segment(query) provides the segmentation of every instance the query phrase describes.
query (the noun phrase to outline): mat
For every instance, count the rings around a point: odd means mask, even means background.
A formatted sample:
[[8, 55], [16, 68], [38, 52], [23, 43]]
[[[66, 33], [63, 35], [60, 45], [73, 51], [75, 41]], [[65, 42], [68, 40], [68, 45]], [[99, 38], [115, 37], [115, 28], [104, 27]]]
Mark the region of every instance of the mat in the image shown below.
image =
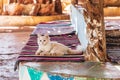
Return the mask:
[[[84, 56], [82, 55], [83, 53], [76, 54], [72, 55], [56, 56], [39, 56], [35, 55], [36, 50], [38, 49], [37, 38], [37, 34], [43, 34], [49, 31], [49, 36], [50, 34], [51, 41], [56, 41], [65, 45], [73, 49], [76, 49], [76, 46], [81, 44], [80, 43], [80, 42], [74, 30], [69, 21], [53, 21], [55, 22], [42, 23], [38, 24], [31, 34], [29, 39], [28, 40], [28, 41], [24, 47], [22, 49], [17, 59], [16, 66], [20, 63], [19, 62], [23, 61], [28, 62], [39, 62], [48, 61], [46, 62], [55, 61], [53, 62], [57, 61], [62, 62], [66, 61], [69, 62], [69, 61], [82, 62], [84, 61]], [[15, 70], [17, 69], [15, 66]]]

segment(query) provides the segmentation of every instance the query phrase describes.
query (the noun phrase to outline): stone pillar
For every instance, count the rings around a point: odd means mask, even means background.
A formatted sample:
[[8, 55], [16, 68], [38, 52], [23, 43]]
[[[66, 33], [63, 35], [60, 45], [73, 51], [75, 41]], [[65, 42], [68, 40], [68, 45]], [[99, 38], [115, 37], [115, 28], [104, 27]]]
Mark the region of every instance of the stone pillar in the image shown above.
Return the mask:
[[82, 3], [82, 7], [86, 8], [85, 9], [84, 14], [85, 21], [87, 25], [86, 28], [86, 32], [88, 41], [88, 45], [86, 50], [85, 52], [85, 56], [86, 60], [90, 61], [94, 61], [103, 62], [107, 61], [106, 50], [106, 45], [105, 32], [104, 21], [103, 6], [103, 0], [80, 0], [84, 2], [79, 2]]

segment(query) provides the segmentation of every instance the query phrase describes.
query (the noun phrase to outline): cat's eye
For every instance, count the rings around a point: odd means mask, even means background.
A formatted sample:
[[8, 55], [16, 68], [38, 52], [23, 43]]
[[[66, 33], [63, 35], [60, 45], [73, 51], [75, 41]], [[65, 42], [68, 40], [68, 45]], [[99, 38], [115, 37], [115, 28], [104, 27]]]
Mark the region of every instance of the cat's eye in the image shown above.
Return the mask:
[[41, 43], [41, 40], [40, 41]]
[[47, 40], [42, 40], [45, 42]]

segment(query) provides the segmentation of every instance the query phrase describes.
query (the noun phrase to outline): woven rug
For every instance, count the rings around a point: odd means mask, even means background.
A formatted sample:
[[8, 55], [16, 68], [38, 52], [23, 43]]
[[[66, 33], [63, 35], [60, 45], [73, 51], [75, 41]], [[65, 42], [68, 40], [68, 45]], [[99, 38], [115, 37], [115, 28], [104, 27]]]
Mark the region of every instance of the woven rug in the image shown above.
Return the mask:
[[80, 42], [76, 34], [75, 33], [73, 26], [72, 28], [70, 22], [68, 21], [55, 21], [53, 22], [41, 23], [37, 25], [33, 32], [31, 33], [30, 38], [29, 38], [27, 43], [26, 44], [22, 49], [17, 59], [16, 65], [20, 64], [18, 63], [22, 61], [29, 62], [38, 62], [49, 61], [47, 62], [51, 61], [55, 61], [53, 62], [57, 61], [61, 62], [62, 60], [62, 62], [66, 61], [69, 62], [67, 61], [83, 62], [84, 60], [84, 56], [82, 55], [83, 53], [76, 54], [72, 55], [54, 56], [39, 56], [35, 55], [36, 50], [38, 49], [37, 38], [37, 34], [43, 34], [48, 32], [49, 30], [49, 36], [50, 34], [51, 41], [56, 41], [65, 45], [73, 49], [75, 49], [78, 44], [80, 44]]
[[[82, 53], [77, 54], [73, 55], [56, 56], [36, 56], [35, 53], [38, 48], [37, 39], [37, 35], [31, 35], [28, 41], [24, 47], [23, 47], [21, 52], [18, 58], [18, 60], [23, 61], [38, 61], [36, 62], [41, 61], [84, 61], [84, 56], [83, 58]], [[52, 41], [56, 41], [65, 45], [73, 49], [75, 49], [78, 44], [80, 44], [79, 40], [77, 36], [73, 31], [72, 33], [59, 35], [52, 35], [50, 36], [51, 40]]]
[[105, 26], [106, 30], [105, 28], [106, 32], [106, 40], [107, 50], [108, 58], [109, 58], [111, 62], [119, 63], [120, 65], [120, 19], [106, 19], [105, 22]]

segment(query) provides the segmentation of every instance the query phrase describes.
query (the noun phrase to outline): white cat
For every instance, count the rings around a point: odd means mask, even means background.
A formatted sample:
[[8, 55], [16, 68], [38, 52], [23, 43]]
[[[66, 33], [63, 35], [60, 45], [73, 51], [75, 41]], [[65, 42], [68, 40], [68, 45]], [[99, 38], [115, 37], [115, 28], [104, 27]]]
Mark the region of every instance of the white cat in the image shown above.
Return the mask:
[[75, 50], [72, 49], [67, 47], [67, 46], [64, 45], [60, 43], [54, 41], [50, 41], [50, 37], [47, 35], [41, 36], [43, 35], [38, 35], [37, 41], [38, 43], [39, 48], [38, 49], [35, 54], [38, 55], [48, 55], [57, 56], [61, 56], [65, 54], [77, 54], [82, 52], [82, 47], [80, 45], [76, 47], [78, 48]]

